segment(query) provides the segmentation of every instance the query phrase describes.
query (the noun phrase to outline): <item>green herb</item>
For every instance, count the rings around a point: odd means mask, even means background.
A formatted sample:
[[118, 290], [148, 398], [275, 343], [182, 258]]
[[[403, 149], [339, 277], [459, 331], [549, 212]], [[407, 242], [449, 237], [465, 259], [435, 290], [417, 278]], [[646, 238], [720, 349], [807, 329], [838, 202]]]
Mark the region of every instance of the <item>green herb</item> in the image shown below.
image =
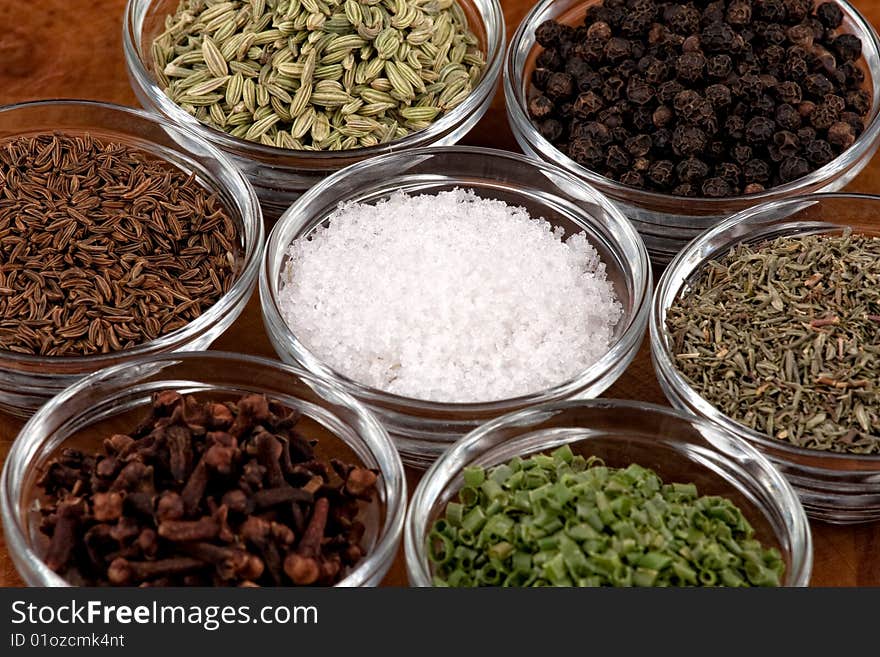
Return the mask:
[[666, 314], [675, 364], [696, 391], [725, 414], [744, 425], [800, 447], [837, 452], [880, 455], [880, 238], [847, 233], [781, 238], [755, 245], [740, 244], [719, 260], [708, 264], [679, 296]]
[[486, 64], [476, 35], [469, 29], [467, 16], [456, 0], [183, 0], [151, 47], [154, 75], [168, 97], [199, 120], [233, 136], [271, 146], [299, 150], [337, 150], [366, 147], [389, 142], [422, 129], [463, 102], [480, 79]]
[[694, 484], [664, 484], [654, 472], [634, 463], [623, 470], [604, 466], [600, 460], [573, 454], [567, 445], [548, 455], [537, 455], [524, 460], [518, 458], [489, 470], [470, 468], [464, 472], [465, 485], [457, 502], [448, 503], [444, 517], [436, 521], [428, 538], [429, 555], [435, 567], [434, 584], [438, 586], [779, 586], [784, 566], [778, 550], [761, 546], [741, 511], [725, 497], [699, 496]]

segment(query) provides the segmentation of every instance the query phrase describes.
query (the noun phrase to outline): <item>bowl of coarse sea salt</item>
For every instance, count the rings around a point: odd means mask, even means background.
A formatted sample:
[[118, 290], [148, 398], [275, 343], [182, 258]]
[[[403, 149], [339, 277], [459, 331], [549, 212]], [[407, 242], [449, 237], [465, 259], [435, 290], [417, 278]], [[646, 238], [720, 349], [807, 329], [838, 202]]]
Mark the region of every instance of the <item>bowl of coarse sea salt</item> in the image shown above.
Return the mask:
[[394, 438], [405, 462], [427, 466], [458, 438], [489, 419], [541, 402], [598, 396], [619, 377], [636, 355], [645, 330], [652, 281], [648, 257], [643, 242], [629, 222], [603, 195], [554, 166], [510, 152], [451, 146], [383, 156], [346, 168], [306, 193], [280, 219], [269, 237], [260, 285], [263, 316], [271, 340], [280, 358], [340, 383], [376, 413]]

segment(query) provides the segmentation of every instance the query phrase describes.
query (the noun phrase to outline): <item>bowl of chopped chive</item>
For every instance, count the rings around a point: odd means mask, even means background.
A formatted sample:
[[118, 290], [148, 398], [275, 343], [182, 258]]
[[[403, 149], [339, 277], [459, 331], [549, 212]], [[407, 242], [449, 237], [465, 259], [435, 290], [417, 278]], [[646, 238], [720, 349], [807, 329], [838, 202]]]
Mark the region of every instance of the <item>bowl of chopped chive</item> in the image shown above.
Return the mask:
[[726, 218], [754, 205], [808, 193], [840, 190], [864, 168], [880, 145], [880, 40], [873, 26], [847, 1], [775, 0], [766, 2], [692, 3], [680, 0], [662, 4], [651, 0], [543, 0], [535, 5], [510, 41], [504, 72], [506, 107], [514, 134], [523, 151], [562, 166], [615, 200], [641, 233], [654, 261], [666, 265], [689, 241]]
[[761, 205], [730, 218], [689, 245], [669, 266], [658, 285], [650, 321], [652, 357], [661, 387], [674, 406], [695, 413], [756, 446], [790, 479], [810, 517], [843, 524], [880, 519], [880, 308], [880, 196], [838, 193], [810, 195]]
[[547, 400], [596, 397], [618, 378], [635, 357], [643, 338], [652, 284], [648, 255], [637, 232], [609, 200], [556, 167], [510, 152], [459, 146], [429, 148], [386, 155], [347, 168], [310, 190], [280, 218], [269, 238], [259, 284], [265, 328], [280, 358], [338, 382], [373, 410], [390, 431], [406, 463], [425, 468], [456, 440], [491, 418]]
[[678, 411], [640, 402], [601, 399], [562, 401], [539, 405], [492, 420], [463, 438], [436, 462], [423, 478], [412, 496], [403, 533], [409, 583], [419, 586], [807, 586], [812, 568], [812, 542], [806, 515], [790, 485], [759, 451], [717, 426]]
[[264, 230], [260, 205], [251, 185], [224, 154], [200, 138], [139, 110], [89, 101], [62, 100], [34, 102], [0, 108], [0, 185], [4, 190], [0, 210], [0, 410], [25, 417], [81, 377], [105, 367], [154, 353], [207, 349], [240, 314], [252, 293], [263, 248]]
[[495, 93], [504, 55], [505, 25], [499, 0], [444, 0], [429, 3], [406, 0], [386, 2], [276, 0], [212, 2], [197, 0], [128, 0], [123, 29], [125, 59], [132, 86], [142, 105], [174, 124], [192, 130], [228, 154], [245, 173], [254, 186], [268, 218], [276, 218], [303, 192], [335, 171], [378, 154], [425, 146], [454, 144], [466, 134], [486, 112]]
[[401, 536], [407, 497], [403, 465], [386, 431], [370, 412], [335, 384], [273, 360], [217, 351], [148, 356], [102, 370], [75, 384], [42, 407], [21, 430], [10, 451], [0, 481], [0, 517], [15, 566], [28, 586], [377, 586], [396, 556]]

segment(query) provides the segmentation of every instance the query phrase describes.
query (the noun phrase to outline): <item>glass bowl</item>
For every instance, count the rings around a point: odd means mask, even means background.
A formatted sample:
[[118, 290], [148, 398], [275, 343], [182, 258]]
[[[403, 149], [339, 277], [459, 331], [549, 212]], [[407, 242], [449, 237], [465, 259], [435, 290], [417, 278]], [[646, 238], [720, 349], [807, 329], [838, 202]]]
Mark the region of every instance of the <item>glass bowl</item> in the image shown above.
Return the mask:
[[666, 313], [680, 292], [685, 290], [704, 264], [723, 255], [740, 242], [753, 243], [782, 236], [839, 233], [848, 227], [857, 232], [880, 235], [880, 196], [837, 193], [811, 195], [767, 203], [735, 215], [688, 245], [667, 268], [658, 284], [651, 314], [650, 335], [652, 358], [660, 385], [673, 406], [691, 412], [752, 444], [772, 461], [792, 483], [810, 517], [838, 523], [853, 523], [880, 519], [880, 456], [843, 454], [800, 448], [744, 426], [722, 413], [696, 392], [675, 366], [666, 324]]
[[601, 0], [543, 0], [536, 4], [520, 24], [509, 45], [504, 72], [504, 91], [509, 122], [515, 137], [524, 152], [561, 166], [614, 200], [642, 235], [653, 261], [664, 265], [692, 239], [731, 215], [760, 203], [775, 201], [801, 194], [842, 189], [867, 165], [880, 143], [880, 38], [869, 22], [848, 1], [836, 0], [844, 15], [841, 29], [857, 35], [862, 41], [863, 56], [860, 65], [865, 74], [867, 88], [872, 92], [872, 106], [866, 119], [866, 128], [852, 146], [831, 162], [804, 177], [759, 193], [725, 198], [688, 198], [648, 191], [625, 185], [587, 169], [563, 154], [552, 144], [541, 136], [530, 120], [526, 108], [531, 75], [540, 46], [536, 45], [535, 30], [545, 20], [554, 19], [570, 25], [581, 24], [588, 8]]
[[84, 375], [143, 355], [174, 351], [207, 349], [240, 315], [254, 289], [264, 241], [264, 231], [260, 206], [252, 187], [226, 156], [200, 138], [141, 111], [104, 103], [70, 100], [54, 100], [27, 103], [0, 108], [0, 139], [53, 131], [89, 133], [95, 136], [141, 149], [167, 161], [187, 173], [193, 173], [204, 187], [219, 194], [239, 230], [241, 256], [239, 277], [228, 291], [200, 316], [182, 328], [130, 349], [101, 355], [62, 357], [43, 357], [0, 351], [0, 410], [19, 416], [27, 416], [56, 394]]
[[169, 99], [156, 83], [151, 71], [151, 45], [153, 38], [164, 30], [164, 18], [176, 10], [180, 0], [128, 0], [123, 22], [123, 45], [127, 69], [133, 89], [143, 107], [163, 117], [172, 124], [187, 128], [227, 153], [252, 183], [261, 201], [267, 219], [275, 219], [300, 195], [325, 177], [351, 164], [359, 162], [379, 154], [432, 145], [450, 145], [456, 143], [475, 125], [488, 109], [495, 94], [504, 56], [505, 26], [502, 8], [498, 0], [459, 0], [470, 20], [471, 27], [481, 40], [486, 58], [486, 68], [482, 79], [465, 101], [425, 129], [385, 145], [346, 151], [328, 152], [295, 151], [265, 146], [236, 138], [201, 123]]
[[48, 461], [65, 446], [96, 446], [104, 436], [134, 427], [151, 403], [151, 393], [169, 388], [188, 394], [234, 397], [249, 393], [261, 393], [299, 411], [309, 423], [309, 436], [318, 438], [317, 452], [322, 458], [336, 456], [380, 470], [377, 499], [364, 511], [366, 555], [338, 585], [343, 586], [375, 586], [382, 580], [396, 554], [402, 530], [407, 494], [403, 466], [387, 433], [371, 413], [338, 386], [298, 369], [267, 359], [221, 352], [207, 352], [152, 356], [102, 370], [75, 384], [40, 409], [20, 431], [6, 460], [0, 483], [0, 507], [6, 540], [12, 560], [25, 582], [32, 586], [63, 586], [68, 584], [40, 560], [47, 540], [39, 532], [39, 513], [34, 509], [39, 497], [34, 485]]
[[[513, 153], [477, 148], [441, 147], [384, 155], [346, 169], [310, 190], [280, 218], [269, 238], [260, 283], [261, 307], [269, 338], [282, 360], [303, 365], [307, 369], [338, 382], [374, 411], [388, 428], [406, 462], [424, 468], [457, 439], [486, 420], [535, 403], [571, 397], [597, 397], [620, 376], [634, 358], [644, 335], [652, 283], [648, 256], [640, 237], [618, 209], [600, 194], [557, 167]], [[524, 208], [534, 217], [544, 217], [551, 225], [562, 227], [567, 235], [584, 231], [606, 265], [606, 272], [623, 307], [623, 315], [615, 328], [609, 352], [578, 376], [555, 387], [517, 398], [486, 403], [460, 404], [437, 403], [397, 396], [358, 384], [331, 369], [307, 349], [287, 326], [278, 309], [279, 279], [287, 260], [286, 251], [293, 240], [310, 234], [323, 223], [341, 201], [375, 202], [400, 189], [411, 194], [436, 193], [458, 187], [473, 189], [480, 196], [495, 198]]]
[[761, 542], [778, 548], [785, 564], [783, 586], [807, 586], [813, 562], [811, 533], [804, 511], [790, 485], [758, 451], [731, 434], [711, 424], [668, 408], [640, 402], [601, 399], [593, 400], [572, 400], [543, 404], [498, 418], [468, 434], [437, 461], [421, 480], [412, 497], [404, 530], [405, 559], [409, 581], [412, 586], [432, 586], [432, 574], [425, 541], [435, 520], [443, 515], [446, 505], [463, 485], [463, 470], [470, 466], [488, 467], [507, 462], [516, 456], [525, 457], [567, 444], [577, 454], [600, 457], [609, 467], [626, 467], [633, 462], [655, 471], [665, 483], [694, 482], [700, 495], [722, 495], [732, 500], [742, 511]]

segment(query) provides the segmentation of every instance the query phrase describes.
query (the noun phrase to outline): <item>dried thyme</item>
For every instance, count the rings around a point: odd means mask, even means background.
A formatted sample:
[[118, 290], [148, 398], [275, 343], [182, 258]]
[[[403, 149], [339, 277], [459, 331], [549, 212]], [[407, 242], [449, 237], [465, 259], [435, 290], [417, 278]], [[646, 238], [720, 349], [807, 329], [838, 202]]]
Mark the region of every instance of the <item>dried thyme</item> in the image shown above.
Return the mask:
[[170, 99], [204, 123], [239, 138], [270, 146], [298, 150], [345, 150], [384, 144], [425, 128], [442, 115], [460, 105], [481, 77], [485, 64], [477, 36], [469, 29], [466, 14], [456, 0], [255, 0], [248, 1], [182, 0], [175, 14], [166, 18], [166, 29], [152, 43], [153, 70], [159, 84]]
[[205, 189], [191, 176], [124, 144], [103, 142], [87, 135], [44, 134], [0, 142], [0, 349], [29, 355], [72, 356], [112, 352], [126, 349], [181, 328], [199, 316], [230, 288], [237, 274], [238, 230], [217, 195]]
[[729, 417], [753, 429], [801, 447], [843, 453], [880, 454], [880, 238], [848, 233], [841, 235], [783, 237], [757, 245], [740, 244], [720, 260], [710, 263], [668, 309], [667, 320], [674, 362], [697, 392]]

